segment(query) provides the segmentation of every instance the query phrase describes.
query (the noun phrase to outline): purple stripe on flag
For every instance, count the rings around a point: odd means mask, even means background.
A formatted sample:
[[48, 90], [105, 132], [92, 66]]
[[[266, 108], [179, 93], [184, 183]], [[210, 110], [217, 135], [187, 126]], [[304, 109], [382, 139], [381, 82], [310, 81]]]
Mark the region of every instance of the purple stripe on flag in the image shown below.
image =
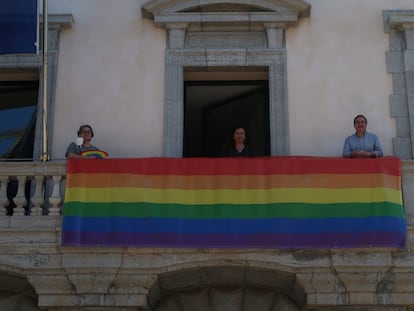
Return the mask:
[[373, 246], [378, 247], [398, 247], [403, 248], [405, 245], [405, 232], [384, 232], [350, 233], [292, 234], [251, 234], [247, 235], [239, 234], [184, 234], [162, 233], [141, 233], [91, 232], [85, 233], [79, 232], [65, 231], [62, 237], [62, 244], [66, 246], [126, 246], [149, 247], [168, 247], [197, 248], [201, 247], [214, 248], [305, 248], [309, 249], [314, 248], [338, 248], [369, 247]]

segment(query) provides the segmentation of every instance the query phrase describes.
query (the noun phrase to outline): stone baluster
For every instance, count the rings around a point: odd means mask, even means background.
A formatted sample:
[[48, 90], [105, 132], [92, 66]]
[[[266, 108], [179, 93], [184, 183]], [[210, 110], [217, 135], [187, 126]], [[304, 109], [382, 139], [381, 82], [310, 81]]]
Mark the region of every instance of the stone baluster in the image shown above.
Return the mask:
[[2, 175], [1, 177], [0, 175], [0, 210], [1, 208], [0, 214], [7, 214], [7, 212], [6, 208], [9, 203], [7, 196], [7, 188], [8, 176], [6, 176]]
[[21, 216], [25, 215], [25, 210], [23, 206], [25, 206], [27, 202], [25, 195], [25, 188], [26, 176], [17, 176], [16, 178], [18, 182], [18, 188], [17, 193], [14, 199], [13, 199], [16, 205], [15, 209], [14, 207], [13, 215], [17, 216]]
[[31, 210], [31, 215], [42, 215], [43, 211], [44, 198], [43, 191], [43, 183], [44, 177], [42, 176], [34, 176], [35, 191], [32, 200], [33, 206]]
[[53, 186], [52, 192], [50, 198], [49, 196], [49, 201], [51, 206], [49, 209], [49, 215], [60, 215], [60, 207], [62, 200], [61, 196], [60, 195], [60, 185], [62, 178], [62, 176], [52, 176]]

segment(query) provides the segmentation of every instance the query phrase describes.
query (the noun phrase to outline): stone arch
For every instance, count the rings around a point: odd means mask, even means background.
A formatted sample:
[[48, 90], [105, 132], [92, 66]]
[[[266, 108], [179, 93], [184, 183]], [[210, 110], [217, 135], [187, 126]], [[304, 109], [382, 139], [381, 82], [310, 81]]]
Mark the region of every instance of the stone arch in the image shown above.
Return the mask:
[[181, 1], [175, 0], [152, 0], [142, 6], [143, 16], [154, 20], [156, 25], [164, 28], [167, 32], [165, 68], [164, 115], [164, 157], [181, 157], [183, 149], [183, 130], [184, 118], [183, 105], [184, 99], [183, 92], [184, 70], [196, 68], [202, 72], [208, 72], [238, 68], [242, 71], [247, 71], [252, 68], [265, 68], [268, 74], [269, 92], [270, 146], [271, 155], [289, 155], [287, 83], [285, 29], [290, 26], [296, 25], [300, 17], [310, 16], [310, 5], [303, 0], [206, 0], [202, 1], [194, 0]]
[[41, 309], [37, 307], [38, 303], [38, 296], [35, 291], [33, 287], [29, 282], [26, 277], [21, 276], [15, 273], [10, 272], [0, 271], [0, 310], [19, 310], [36, 311]]
[[246, 310], [306, 310], [306, 294], [303, 287], [299, 282], [294, 273], [269, 269], [244, 266], [211, 266], [207, 267], [189, 268], [162, 273], [158, 277], [154, 285], [150, 288], [148, 301], [150, 310], [158, 311], [165, 310], [191, 310], [195, 309], [200, 310], [231, 310]]

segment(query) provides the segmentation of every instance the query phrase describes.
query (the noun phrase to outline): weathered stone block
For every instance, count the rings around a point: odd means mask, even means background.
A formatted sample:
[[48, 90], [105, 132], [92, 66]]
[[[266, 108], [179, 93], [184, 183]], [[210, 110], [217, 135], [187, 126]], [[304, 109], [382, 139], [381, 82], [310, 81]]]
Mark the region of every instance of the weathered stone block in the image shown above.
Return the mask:
[[406, 45], [407, 50], [414, 50], [414, 29], [410, 28], [406, 28], [408, 29], [405, 29], [405, 33]]
[[393, 81], [393, 93], [396, 94], [406, 94], [406, 80], [405, 73], [401, 72], [399, 73], [393, 73], [392, 77]]
[[401, 51], [404, 49], [405, 45], [404, 35], [400, 32], [392, 32], [394, 33], [390, 33], [389, 39], [390, 51]]
[[[412, 156], [411, 141], [409, 137], [395, 137], [397, 138], [393, 138], [392, 143], [393, 141], [393, 146], [394, 156], [398, 157], [403, 160], [407, 160], [412, 158]], [[407, 117], [407, 121], [408, 123], [408, 119]]]
[[334, 250], [332, 254], [332, 264], [337, 271], [349, 271], [349, 268], [354, 269], [359, 266], [365, 266], [364, 271], [378, 271], [387, 270], [392, 264], [391, 254], [387, 251], [383, 251], [381, 252], [377, 250], [376, 252], [361, 250], [357, 250], [350, 252], [343, 250]]
[[395, 94], [390, 96], [390, 100], [391, 116], [396, 117], [406, 117], [408, 113], [407, 102], [407, 97], [403, 94]]
[[414, 49], [412, 50], [406, 50], [403, 52], [404, 58], [404, 62], [405, 68], [404, 66], [405, 71], [414, 71]]
[[398, 138], [409, 138], [410, 136], [410, 129], [409, 118], [406, 116], [402, 117], [397, 117], [396, 120], [396, 133]]
[[387, 72], [392, 73], [399, 73], [404, 72], [403, 54], [397, 51], [393, 52], [389, 51], [387, 53], [386, 51], [386, 56]]
[[78, 269], [81, 268], [91, 269], [91, 271], [97, 267], [104, 268], [118, 268], [121, 266], [122, 258], [122, 253], [107, 255], [105, 253], [101, 254], [93, 252], [86, 254], [84, 253], [80, 254], [72, 253], [67, 253], [63, 254], [62, 259], [62, 266], [68, 269], [74, 268]]

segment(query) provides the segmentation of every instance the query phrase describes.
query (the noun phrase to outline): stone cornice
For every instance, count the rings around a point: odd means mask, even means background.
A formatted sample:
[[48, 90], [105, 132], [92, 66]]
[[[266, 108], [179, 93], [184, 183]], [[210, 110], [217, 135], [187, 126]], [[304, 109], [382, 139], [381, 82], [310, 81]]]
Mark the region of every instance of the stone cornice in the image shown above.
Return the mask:
[[284, 23], [296, 23], [298, 20], [298, 16], [293, 13], [282, 13], [262, 12], [258, 13], [246, 12], [238, 13], [240, 12], [231, 12], [227, 13], [221, 12], [217, 12], [213, 13], [179, 13], [159, 14], [154, 17], [154, 21], [159, 24], [172, 23], [185, 21], [187, 23], [261, 23], [269, 23], [273, 22]]
[[[74, 22], [73, 15], [71, 14], [49, 14], [48, 17], [48, 25], [49, 29], [51, 29], [72, 28], [73, 22]], [[44, 16], [40, 15], [39, 20], [40, 20], [40, 24], [43, 25], [43, 17]]]
[[[225, 3], [214, 0], [206, 0], [202, 1], [198, 0], [179, 1], [175, 0], [154, 0], [148, 2], [142, 6], [142, 12], [144, 17], [153, 19], [156, 24], [164, 27], [168, 24], [173, 23], [188, 23], [190, 27], [191, 24], [212, 25], [217, 25], [234, 24], [238, 25], [253, 24], [263, 25], [265, 23], [277, 23], [284, 26], [296, 24], [299, 18], [310, 15], [310, 5], [304, 1], [300, 0], [242, 0]], [[228, 10], [219, 10], [228, 4]]]
[[388, 25], [390, 29], [398, 30], [399, 31], [403, 31], [409, 29], [414, 29], [414, 11], [403, 11], [399, 12], [392, 12], [389, 14], [388, 21]]

